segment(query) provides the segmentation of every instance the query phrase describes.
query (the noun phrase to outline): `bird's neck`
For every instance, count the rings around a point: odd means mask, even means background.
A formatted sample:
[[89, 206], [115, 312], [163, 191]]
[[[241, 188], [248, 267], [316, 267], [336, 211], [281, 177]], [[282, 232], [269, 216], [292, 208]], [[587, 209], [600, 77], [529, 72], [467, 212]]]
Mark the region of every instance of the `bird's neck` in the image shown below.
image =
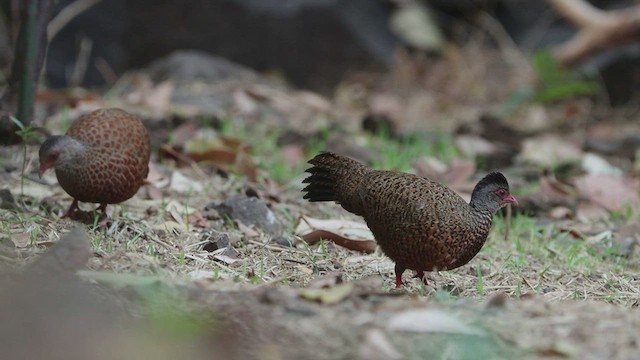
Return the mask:
[[495, 211], [486, 206], [482, 206], [472, 200], [469, 205], [471, 210], [470, 213], [472, 220], [476, 227], [478, 231], [486, 235], [490, 229]]

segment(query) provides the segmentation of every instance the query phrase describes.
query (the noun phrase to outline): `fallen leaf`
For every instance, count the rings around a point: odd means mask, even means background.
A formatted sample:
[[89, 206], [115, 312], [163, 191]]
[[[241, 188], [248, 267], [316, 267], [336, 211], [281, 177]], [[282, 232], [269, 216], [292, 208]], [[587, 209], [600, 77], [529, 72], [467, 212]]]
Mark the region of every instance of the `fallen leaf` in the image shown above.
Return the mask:
[[298, 270], [307, 275], [311, 275], [313, 274], [313, 270], [307, 266], [300, 264], [298, 264], [294, 267]]
[[318, 301], [323, 304], [329, 305], [338, 303], [347, 298], [351, 293], [353, 289], [353, 285], [348, 283], [344, 284], [337, 285], [331, 288], [303, 288], [299, 290], [299, 295], [303, 298], [309, 300]]
[[423, 177], [429, 178], [434, 180], [438, 180], [447, 169], [447, 165], [437, 158], [429, 156], [424, 156], [413, 162], [413, 167], [415, 171], [416, 175]]
[[576, 209], [576, 219], [580, 221], [586, 222], [590, 222], [600, 220], [605, 220], [609, 218], [609, 212], [603, 206], [592, 201], [582, 201], [577, 204]]
[[354, 250], [370, 253], [376, 250], [376, 243], [373, 235], [366, 225], [366, 224], [358, 222], [339, 219], [335, 219], [325, 220], [306, 217], [302, 217], [297, 225], [295, 233], [304, 239], [308, 244], [314, 244], [323, 239], [330, 240], [343, 247]]
[[416, 309], [402, 312], [395, 315], [390, 318], [386, 329], [392, 331], [400, 331], [422, 333], [441, 333], [482, 336], [486, 336], [486, 333], [481, 329], [465, 324], [457, 318], [449, 314], [439, 310], [427, 309]]
[[204, 228], [208, 228], [210, 224], [209, 223], [207, 219], [203, 216], [201, 212], [196, 210], [195, 212], [188, 216], [188, 222], [194, 226], [197, 227]]
[[235, 112], [241, 115], [250, 116], [255, 114], [258, 109], [258, 105], [255, 98], [249, 95], [244, 89], [238, 89], [233, 92], [233, 101], [234, 105], [233, 108]]
[[468, 160], [460, 158], [454, 158], [451, 163], [447, 171], [443, 174], [444, 178], [444, 182], [451, 188], [455, 190], [461, 189], [466, 180], [475, 172], [476, 168], [476, 161]]
[[446, 165], [434, 157], [423, 157], [414, 163], [414, 167], [416, 175], [429, 178], [438, 182], [443, 183], [464, 197], [466, 180], [476, 171], [476, 161], [459, 158], [453, 159], [449, 165]]
[[575, 185], [582, 195], [588, 199], [602, 206], [610, 211], [620, 210], [631, 203], [638, 202], [638, 185], [630, 179], [613, 175], [605, 174], [587, 174], [575, 179]]
[[246, 225], [240, 221], [236, 219], [236, 223], [238, 227], [238, 228], [243, 234], [246, 238], [254, 238], [259, 236], [260, 234], [252, 228]]
[[159, 224], [154, 225], [152, 229], [157, 230], [164, 231], [168, 233], [178, 234], [187, 232], [187, 230], [185, 226], [174, 221], [166, 221]]
[[567, 219], [571, 218], [572, 212], [572, 210], [567, 207], [563, 206], [557, 206], [548, 211], [548, 215], [553, 219]]
[[227, 255], [221, 254], [215, 254], [217, 255], [212, 255], [213, 258], [229, 265], [239, 261], [239, 259], [235, 259]]
[[10, 238], [16, 248], [23, 248], [27, 247], [30, 243], [31, 239], [31, 235], [30, 232], [25, 232], [27, 233], [22, 233], [12, 234]]
[[536, 351], [539, 355], [547, 357], [564, 357], [571, 358], [577, 356], [579, 353], [579, 348], [572, 344], [566, 341], [558, 341], [545, 348], [540, 348]]
[[158, 114], [164, 114], [168, 112], [171, 106], [171, 100], [175, 87], [174, 82], [167, 80], [154, 85], [152, 82], [147, 82], [131, 93], [127, 95], [127, 100], [131, 103], [145, 106], [148, 110]]
[[622, 170], [610, 164], [607, 160], [600, 156], [592, 153], [586, 153], [582, 159], [582, 167], [587, 173], [592, 174], [607, 174], [611, 175], [620, 176], [624, 173]]
[[198, 129], [198, 125], [193, 122], [187, 122], [182, 124], [175, 128], [171, 132], [170, 139], [169, 143], [173, 146], [182, 147], [190, 140], [194, 137]]
[[478, 156], [485, 156], [494, 154], [497, 150], [497, 146], [491, 142], [481, 137], [476, 135], [466, 134], [463, 134], [456, 136], [455, 141], [456, 146], [461, 152], [465, 157], [474, 158]]
[[394, 34], [403, 40], [403, 42], [417, 49], [431, 51], [440, 51], [444, 41], [444, 37], [435, 19], [436, 17], [433, 12], [432, 9], [419, 2], [405, 2], [390, 14], [389, 25]]
[[191, 179], [187, 177], [178, 171], [173, 171], [171, 178], [171, 182], [170, 189], [177, 192], [182, 193], [191, 193], [196, 194], [201, 193], [204, 189], [203, 185], [199, 182]]
[[521, 161], [545, 168], [551, 168], [561, 164], [579, 161], [582, 154], [579, 146], [570, 142], [568, 139], [555, 135], [542, 135], [544, 136], [529, 138], [523, 141], [522, 150], [518, 157]]

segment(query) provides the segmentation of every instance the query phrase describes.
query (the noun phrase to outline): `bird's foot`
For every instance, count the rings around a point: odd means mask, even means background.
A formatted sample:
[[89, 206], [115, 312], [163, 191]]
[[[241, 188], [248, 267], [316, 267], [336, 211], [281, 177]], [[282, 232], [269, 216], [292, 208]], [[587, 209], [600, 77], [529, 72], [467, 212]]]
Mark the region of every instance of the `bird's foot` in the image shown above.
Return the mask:
[[78, 200], [76, 199], [74, 199], [71, 205], [64, 215], [63, 214], [62, 218], [73, 218], [73, 216], [78, 209]]
[[395, 265], [396, 285], [396, 289], [401, 288], [404, 284], [402, 280], [402, 274], [404, 273], [405, 269], [397, 264]]
[[104, 204], [100, 204], [100, 206], [95, 210], [98, 211], [98, 210], [102, 213], [99, 215], [100, 219], [100, 220], [98, 224], [99, 227], [106, 230], [108, 227], [108, 217], [106, 211], [107, 203], [102, 203]]

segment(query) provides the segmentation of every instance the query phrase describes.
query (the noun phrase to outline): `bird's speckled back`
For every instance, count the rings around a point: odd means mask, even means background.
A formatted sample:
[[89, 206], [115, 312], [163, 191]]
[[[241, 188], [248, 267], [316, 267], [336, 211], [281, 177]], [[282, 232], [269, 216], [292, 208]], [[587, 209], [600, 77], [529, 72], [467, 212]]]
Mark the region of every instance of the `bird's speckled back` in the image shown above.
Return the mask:
[[86, 145], [87, 153], [77, 163], [70, 167], [56, 168], [56, 175], [62, 188], [79, 201], [86, 202], [110, 204], [124, 201], [132, 197], [143, 183], [147, 175], [150, 156], [150, 141], [148, 133], [141, 121], [137, 117], [119, 109], [101, 109], [83, 116], [74, 122], [68, 131], [66, 135], [79, 141]]

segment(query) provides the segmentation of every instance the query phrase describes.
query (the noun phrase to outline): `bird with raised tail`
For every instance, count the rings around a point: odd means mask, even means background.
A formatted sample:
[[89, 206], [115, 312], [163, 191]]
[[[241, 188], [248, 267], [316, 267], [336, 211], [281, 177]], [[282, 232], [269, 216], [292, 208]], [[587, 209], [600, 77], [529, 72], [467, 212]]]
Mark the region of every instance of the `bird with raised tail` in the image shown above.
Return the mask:
[[351, 158], [323, 151], [308, 162], [314, 166], [307, 170], [311, 175], [302, 182], [308, 184], [303, 190], [305, 199], [312, 201], [335, 201], [348, 211], [363, 217], [383, 252], [395, 262], [396, 288], [402, 287], [402, 273], [407, 269], [416, 271], [416, 277], [420, 277], [427, 285], [426, 272], [436, 270], [450, 270], [466, 264], [478, 253], [486, 241], [495, 212], [508, 204], [518, 206], [516, 198], [510, 194], [507, 180], [500, 172], [492, 172], [476, 184], [469, 203], [449, 188], [429, 179], [403, 172], [375, 170]]
[[39, 171], [40, 176], [50, 168], [54, 168], [60, 186], [74, 199], [64, 217], [71, 216], [78, 208], [78, 201], [101, 204], [98, 209], [105, 213], [107, 204], [116, 204], [130, 199], [138, 190], [147, 176], [150, 156], [150, 140], [148, 132], [138, 117], [116, 108], [96, 110], [75, 120], [65, 135], [49, 136], [39, 149], [40, 166]]

